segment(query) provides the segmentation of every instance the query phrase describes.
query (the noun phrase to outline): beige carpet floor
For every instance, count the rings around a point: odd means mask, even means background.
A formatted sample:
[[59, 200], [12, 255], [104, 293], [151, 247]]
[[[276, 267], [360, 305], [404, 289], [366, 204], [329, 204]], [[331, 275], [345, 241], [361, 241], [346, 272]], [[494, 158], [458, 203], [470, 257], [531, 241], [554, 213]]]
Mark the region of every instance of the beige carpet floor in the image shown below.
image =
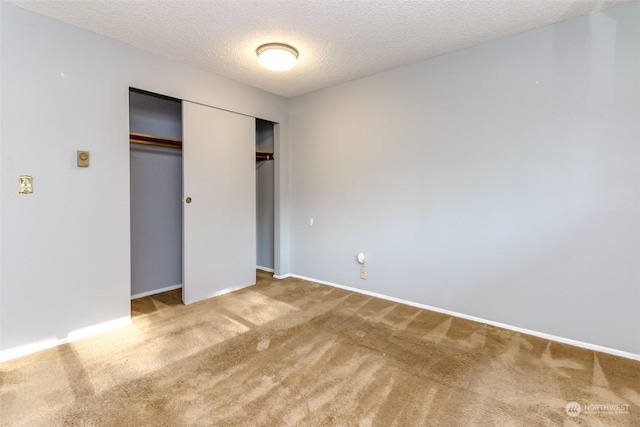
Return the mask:
[[188, 306], [181, 305], [179, 290], [132, 301], [133, 326], [0, 364], [0, 424], [4, 426], [375, 426], [554, 426], [559, 425], [640, 426], [640, 362], [577, 348], [457, 318], [296, 279], [275, 280], [260, 272], [257, 286]]

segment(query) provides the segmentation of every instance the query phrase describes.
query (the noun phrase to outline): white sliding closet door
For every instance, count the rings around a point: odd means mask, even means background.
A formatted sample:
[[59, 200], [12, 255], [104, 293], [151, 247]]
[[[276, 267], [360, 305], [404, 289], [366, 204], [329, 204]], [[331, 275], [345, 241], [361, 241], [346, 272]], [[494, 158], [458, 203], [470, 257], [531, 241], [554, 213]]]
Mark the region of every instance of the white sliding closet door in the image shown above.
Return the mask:
[[256, 248], [255, 119], [250, 117], [189, 102], [183, 100], [183, 183], [184, 187], [183, 220], [183, 303], [189, 304], [233, 290], [255, 284]]

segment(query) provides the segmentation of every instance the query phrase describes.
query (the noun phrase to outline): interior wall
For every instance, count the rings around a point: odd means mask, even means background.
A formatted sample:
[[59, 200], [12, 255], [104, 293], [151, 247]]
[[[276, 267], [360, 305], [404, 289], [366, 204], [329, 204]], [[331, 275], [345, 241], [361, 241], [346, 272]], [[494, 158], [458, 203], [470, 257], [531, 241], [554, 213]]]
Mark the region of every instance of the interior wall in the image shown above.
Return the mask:
[[[1, 186], [0, 258], [3, 267], [0, 273], [1, 294], [0, 321], [1, 327], [0, 358], [52, 345], [90, 327], [129, 318], [131, 281], [130, 259], [129, 120], [128, 108], [129, 86], [278, 122], [283, 129], [287, 129], [287, 99], [232, 81], [31, 12], [0, 2], [1, 76]], [[31, 195], [18, 195], [16, 178], [21, 174], [33, 174], [35, 192]], [[83, 169], [76, 166], [76, 150], [90, 150], [92, 166]], [[278, 178], [279, 203], [288, 204], [288, 184]], [[286, 150], [288, 130], [278, 143]], [[282, 238], [279, 243], [285, 247], [289, 240]]]
[[[136, 295], [153, 293], [163, 289], [182, 285], [182, 213], [182, 149], [159, 147], [137, 144], [131, 144], [130, 154], [131, 260], [131, 295]], [[182, 140], [182, 110], [180, 101], [168, 99], [131, 91], [129, 106], [130, 130], [134, 132]]]
[[[2, 20], [3, 9], [0, 5], [0, 125], [3, 121], [2, 100], [4, 96], [2, 89], [3, 85], [2, 70], [3, 68], [2, 63], [3, 59], [2, 50], [4, 33], [2, 29], [3, 18]], [[2, 300], [2, 282], [3, 276], [1, 272], [3, 271], [2, 264], [2, 257], [0, 252], [0, 309], [3, 305]], [[2, 159], [3, 136], [4, 132], [0, 126], [0, 165], [2, 165], [1, 159]], [[2, 197], [0, 197], [0, 239], [1, 237], [3, 220], [2, 222], [2, 212], [3, 210]], [[2, 317], [0, 314], [0, 350], [1, 352], [2, 334], [3, 329], [2, 324]], [[0, 169], [0, 188], [4, 188], [3, 184], [4, 174]], [[1, 244], [0, 246], [0, 250], [1, 252]]]
[[140, 92], [132, 90], [129, 97], [129, 123], [130, 131], [140, 133], [168, 138], [178, 139], [182, 139], [182, 104], [180, 100]]
[[170, 148], [145, 146], [133, 144], [130, 151], [131, 181], [131, 295], [150, 294], [166, 288], [182, 286], [182, 160], [181, 150]]
[[[640, 99], [640, 4], [632, 3], [309, 94], [290, 100], [292, 271], [299, 275], [366, 290], [548, 334], [640, 354]], [[359, 251], [367, 254], [367, 280], [360, 279], [355, 256]]]
[[[261, 268], [273, 270], [274, 264], [274, 161], [260, 161], [256, 163], [256, 204], [257, 212], [256, 216], [257, 220], [257, 266]], [[274, 123], [260, 119], [256, 119], [256, 150], [270, 152], [274, 152]]]

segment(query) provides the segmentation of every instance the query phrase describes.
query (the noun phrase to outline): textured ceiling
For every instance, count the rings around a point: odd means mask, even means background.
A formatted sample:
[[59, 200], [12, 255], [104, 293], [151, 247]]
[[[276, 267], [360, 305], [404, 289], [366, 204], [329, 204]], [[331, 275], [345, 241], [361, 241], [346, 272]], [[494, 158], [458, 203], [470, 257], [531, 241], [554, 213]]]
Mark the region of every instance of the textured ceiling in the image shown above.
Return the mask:
[[[292, 97], [386, 70], [600, 10], [626, 2], [626, 0], [318, 0], [127, 0], [42, 1], [7, 0], [8, 2], [223, 76], [287, 97]], [[255, 51], [258, 46], [268, 42], [281, 42], [293, 45], [300, 51], [299, 63], [292, 71], [280, 73], [265, 70], [257, 62]]]

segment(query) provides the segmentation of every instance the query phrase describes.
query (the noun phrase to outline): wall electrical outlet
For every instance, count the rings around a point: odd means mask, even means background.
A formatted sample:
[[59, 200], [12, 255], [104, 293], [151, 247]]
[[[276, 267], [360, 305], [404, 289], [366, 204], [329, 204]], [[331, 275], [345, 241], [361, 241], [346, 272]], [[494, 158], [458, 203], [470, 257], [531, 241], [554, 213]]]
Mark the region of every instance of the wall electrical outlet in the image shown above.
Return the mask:
[[367, 274], [365, 266], [361, 266], [360, 269], [360, 278], [362, 279], [366, 279]]

